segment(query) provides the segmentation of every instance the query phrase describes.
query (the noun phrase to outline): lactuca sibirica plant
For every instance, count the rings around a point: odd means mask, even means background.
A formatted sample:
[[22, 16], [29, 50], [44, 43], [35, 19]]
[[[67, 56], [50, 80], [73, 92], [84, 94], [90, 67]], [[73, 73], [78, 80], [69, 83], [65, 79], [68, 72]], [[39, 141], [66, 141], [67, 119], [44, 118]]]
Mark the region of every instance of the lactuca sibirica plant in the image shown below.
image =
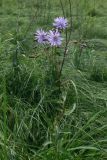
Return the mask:
[[65, 29], [66, 29], [68, 25], [68, 20], [66, 18], [62, 17], [59, 17], [55, 19], [54, 20], [53, 26], [58, 29], [62, 29], [60, 30]]
[[46, 31], [45, 31], [42, 29], [38, 29], [35, 34], [35, 38], [36, 42], [43, 46], [46, 50], [46, 46], [48, 48], [47, 57], [49, 63], [49, 67], [47, 75], [48, 79], [48, 84], [51, 84], [51, 87], [55, 89], [54, 93], [58, 98], [59, 93], [61, 93], [61, 88], [60, 90], [61, 84], [61, 79], [60, 81], [61, 74], [60, 76], [61, 72], [62, 64], [60, 64], [64, 62], [61, 62], [61, 56], [63, 59], [63, 53], [60, 53], [60, 51], [62, 43], [64, 43], [64, 39], [62, 35], [65, 30], [66, 32], [66, 30], [68, 26], [68, 20], [66, 18], [62, 17], [58, 17], [54, 19], [53, 26], [52, 30]]
[[51, 47], [54, 46], [58, 47], [59, 46], [62, 44], [63, 37], [62, 39], [61, 33], [63, 30], [67, 28], [68, 24], [68, 20], [66, 18], [62, 17], [57, 17], [59, 18], [54, 19], [53, 27], [54, 27], [53, 29], [47, 32], [45, 32], [45, 31], [41, 29], [37, 30], [37, 32], [35, 34], [35, 41], [36, 39], [38, 43], [43, 44], [50, 44]]

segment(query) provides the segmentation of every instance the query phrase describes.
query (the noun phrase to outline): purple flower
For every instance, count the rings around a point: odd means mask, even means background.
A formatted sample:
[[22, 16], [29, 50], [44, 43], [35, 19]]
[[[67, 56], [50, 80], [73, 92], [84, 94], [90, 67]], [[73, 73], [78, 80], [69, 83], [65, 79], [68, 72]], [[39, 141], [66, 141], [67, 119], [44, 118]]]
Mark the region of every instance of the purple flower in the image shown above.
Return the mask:
[[55, 19], [54, 20], [53, 26], [57, 28], [58, 29], [65, 29], [66, 28], [68, 24], [68, 20], [66, 18], [62, 17], [58, 17]]
[[60, 46], [62, 43], [62, 39], [63, 39], [58, 31], [59, 30], [54, 31], [50, 30], [48, 34], [48, 40], [52, 47], [53, 46]]
[[35, 34], [35, 39], [36, 39], [38, 43], [43, 44], [45, 44], [47, 41], [47, 32], [43, 31], [45, 30], [39, 29], [41, 30], [37, 30], [37, 32]]

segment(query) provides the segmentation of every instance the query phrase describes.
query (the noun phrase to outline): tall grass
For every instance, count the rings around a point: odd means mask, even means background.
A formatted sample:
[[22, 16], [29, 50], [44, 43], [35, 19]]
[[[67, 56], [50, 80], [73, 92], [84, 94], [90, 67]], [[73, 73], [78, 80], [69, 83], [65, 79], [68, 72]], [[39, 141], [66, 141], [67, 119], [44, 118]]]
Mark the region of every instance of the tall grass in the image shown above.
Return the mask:
[[[80, 160], [87, 159], [100, 160], [107, 159], [107, 115], [107, 98], [106, 83], [107, 79], [106, 52], [98, 46], [103, 43], [102, 48], [106, 47], [101, 38], [106, 39], [106, 30], [101, 29], [101, 24], [98, 19], [102, 20], [101, 16], [104, 15], [105, 9], [104, 9], [107, 4], [105, 0], [102, 2], [98, 1], [76, 0], [77, 1], [70, 0], [66, 1], [62, 0], [46, 1], [41, 0], [21, 1], [6, 0], [0, 4], [1, 8], [0, 16], [1, 20], [0, 29], [1, 29], [0, 48], [0, 125], [0, 160], [57, 160]], [[52, 82], [55, 77], [50, 71], [51, 64], [49, 63], [47, 55], [48, 49], [45, 50], [34, 42], [33, 34], [37, 28], [44, 27], [46, 30], [50, 28], [52, 21], [56, 16], [64, 16], [69, 19], [70, 25], [65, 37], [66, 41], [64, 45], [59, 50], [61, 56], [59, 57], [59, 65], [61, 66], [59, 80], [60, 78], [60, 95], [57, 94], [55, 86]], [[97, 43], [100, 38], [102, 43]]]

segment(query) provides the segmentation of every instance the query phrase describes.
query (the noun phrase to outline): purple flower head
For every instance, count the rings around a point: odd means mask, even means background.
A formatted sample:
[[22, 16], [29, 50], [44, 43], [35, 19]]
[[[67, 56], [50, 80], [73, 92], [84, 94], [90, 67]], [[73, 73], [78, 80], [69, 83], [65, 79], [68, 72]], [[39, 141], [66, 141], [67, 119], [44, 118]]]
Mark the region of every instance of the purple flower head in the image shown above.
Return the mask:
[[45, 44], [47, 41], [47, 32], [43, 31], [45, 30], [39, 29], [41, 30], [37, 30], [37, 32], [35, 34], [35, 39], [36, 39], [38, 43], [43, 44]]
[[53, 46], [59, 46], [63, 43], [62, 42], [63, 39], [58, 31], [59, 30], [54, 31], [50, 30], [48, 34], [48, 40], [52, 47]]
[[58, 17], [55, 19], [54, 20], [53, 26], [57, 28], [58, 29], [65, 29], [68, 25], [68, 20], [66, 18], [62, 17]]

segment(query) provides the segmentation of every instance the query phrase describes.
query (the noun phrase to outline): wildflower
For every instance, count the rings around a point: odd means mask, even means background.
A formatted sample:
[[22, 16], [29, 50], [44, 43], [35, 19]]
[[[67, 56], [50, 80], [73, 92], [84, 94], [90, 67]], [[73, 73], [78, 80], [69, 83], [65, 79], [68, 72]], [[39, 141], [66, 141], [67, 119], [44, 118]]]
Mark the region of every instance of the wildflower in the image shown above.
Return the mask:
[[63, 43], [62, 42], [63, 39], [58, 31], [59, 30], [54, 31], [50, 30], [48, 34], [48, 40], [52, 47], [53, 46], [59, 46]]
[[36, 39], [38, 43], [43, 44], [45, 44], [47, 41], [47, 32], [43, 31], [45, 30], [39, 29], [41, 30], [37, 30], [37, 32], [35, 34], [35, 39]]
[[66, 18], [62, 17], [58, 17], [55, 19], [54, 20], [53, 26], [57, 28], [58, 29], [65, 29], [66, 28], [68, 24], [68, 20]]

